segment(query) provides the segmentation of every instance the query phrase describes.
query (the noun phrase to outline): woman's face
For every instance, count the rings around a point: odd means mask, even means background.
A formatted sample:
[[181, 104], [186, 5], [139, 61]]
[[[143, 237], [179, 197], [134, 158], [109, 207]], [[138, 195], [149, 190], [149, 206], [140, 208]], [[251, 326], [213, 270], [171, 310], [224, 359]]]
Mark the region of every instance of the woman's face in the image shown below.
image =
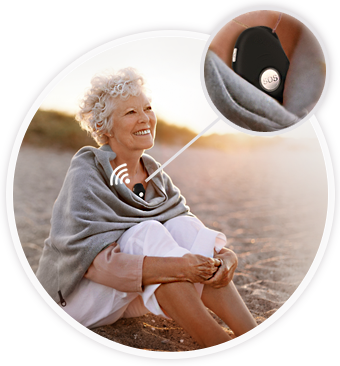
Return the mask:
[[132, 96], [125, 100], [118, 99], [116, 107], [112, 114], [113, 122], [113, 128], [109, 137], [110, 141], [116, 149], [141, 150], [150, 149], [154, 143], [156, 125], [157, 121], [156, 116], [146, 95], [142, 93], [138, 96]]

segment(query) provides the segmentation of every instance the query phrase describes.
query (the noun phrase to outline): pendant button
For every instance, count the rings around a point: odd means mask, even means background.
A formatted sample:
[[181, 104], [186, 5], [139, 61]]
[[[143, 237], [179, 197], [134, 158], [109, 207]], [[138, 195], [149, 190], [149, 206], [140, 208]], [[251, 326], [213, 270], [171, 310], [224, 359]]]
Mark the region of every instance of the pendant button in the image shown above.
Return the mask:
[[276, 90], [280, 85], [281, 82], [280, 75], [275, 69], [271, 68], [266, 68], [260, 75], [260, 83], [261, 87], [267, 91], [271, 92]]

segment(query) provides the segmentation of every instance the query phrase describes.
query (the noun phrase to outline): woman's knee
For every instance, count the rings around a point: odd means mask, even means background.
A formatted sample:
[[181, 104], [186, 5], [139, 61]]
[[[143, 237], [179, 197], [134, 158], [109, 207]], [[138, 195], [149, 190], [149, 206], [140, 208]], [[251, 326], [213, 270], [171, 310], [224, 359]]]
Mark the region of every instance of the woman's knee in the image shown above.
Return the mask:
[[179, 216], [165, 222], [164, 225], [169, 231], [175, 230], [179, 228], [188, 228], [188, 227], [192, 228], [196, 231], [199, 231], [200, 229], [205, 227], [203, 223], [196, 217], [186, 216]]
[[165, 236], [170, 236], [169, 231], [164, 227], [165, 226], [158, 221], [154, 220], [147, 220], [140, 224], [141, 226], [142, 231], [147, 235], [152, 234], [152, 237], [156, 232], [158, 236], [167, 235]]
[[[154, 220], [147, 220], [140, 223], [139, 223], [128, 230], [129, 231], [131, 235], [135, 235], [142, 237], [151, 231], [155, 232], [157, 231], [158, 232], [167, 231], [163, 225], [158, 221]], [[129, 236], [131, 236], [130, 235], [126, 235]]]
[[169, 232], [173, 238], [180, 246], [185, 248], [190, 251], [198, 236], [199, 232], [205, 228], [204, 224], [200, 220], [195, 217], [184, 216], [180, 216], [166, 222], [164, 225]]
[[156, 228], [161, 229], [165, 227], [158, 221], [156, 220], [147, 220], [138, 224], [138, 226], [145, 228], [149, 228], [151, 229]]

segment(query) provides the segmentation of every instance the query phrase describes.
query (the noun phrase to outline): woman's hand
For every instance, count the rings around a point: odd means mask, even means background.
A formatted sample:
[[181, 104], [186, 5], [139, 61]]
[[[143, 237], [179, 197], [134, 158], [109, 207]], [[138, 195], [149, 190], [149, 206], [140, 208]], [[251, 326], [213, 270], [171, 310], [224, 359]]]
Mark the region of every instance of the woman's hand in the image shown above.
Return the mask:
[[227, 286], [231, 281], [233, 279], [234, 273], [237, 267], [238, 263], [236, 254], [232, 251], [223, 247], [219, 254], [215, 254], [215, 258], [221, 259], [223, 263], [222, 264], [212, 278], [204, 282], [203, 283], [217, 289], [223, 287]]
[[187, 281], [193, 283], [202, 283], [212, 277], [220, 264], [220, 260], [199, 255], [189, 253], [181, 257], [145, 257], [143, 262], [142, 281], [142, 285], [144, 286], [152, 284], [178, 282], [182, 282]]
[[213, 258], [188, 253], [183, 256], [186, 260], [184, 271], [184, 276], [187, 281], [194, 283], [202, 283], [206, 281], [214, 275], [218, 269], [219, 264], [220, 266], [220, 261]]

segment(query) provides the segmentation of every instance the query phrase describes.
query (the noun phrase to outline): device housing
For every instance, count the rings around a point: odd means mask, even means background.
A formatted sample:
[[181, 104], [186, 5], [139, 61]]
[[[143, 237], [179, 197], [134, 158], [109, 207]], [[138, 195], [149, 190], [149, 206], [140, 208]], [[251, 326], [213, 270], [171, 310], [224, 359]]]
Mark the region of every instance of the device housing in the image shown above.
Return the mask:
[[289, 67], [289, 61], [282, 47], [279, 39], [277, 35], [271, 28], [263, 26], [259, 26], [249, 28], [242, 32], [236, 42], [234, 49], [232, 63], [233, 70], [239, 75], [259, 89], [271, 96], [282, 103], [283, 99], [283, 95], [284, 85]]

